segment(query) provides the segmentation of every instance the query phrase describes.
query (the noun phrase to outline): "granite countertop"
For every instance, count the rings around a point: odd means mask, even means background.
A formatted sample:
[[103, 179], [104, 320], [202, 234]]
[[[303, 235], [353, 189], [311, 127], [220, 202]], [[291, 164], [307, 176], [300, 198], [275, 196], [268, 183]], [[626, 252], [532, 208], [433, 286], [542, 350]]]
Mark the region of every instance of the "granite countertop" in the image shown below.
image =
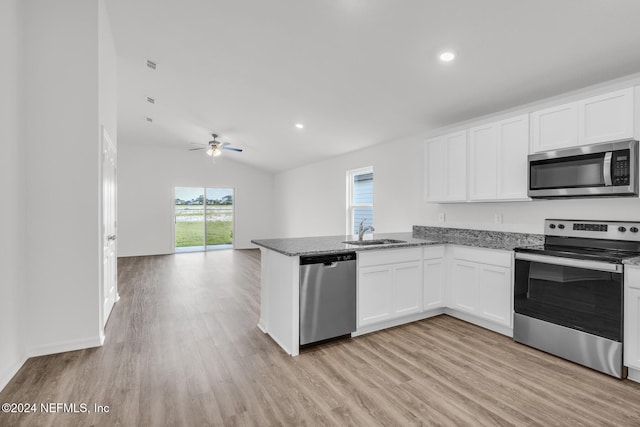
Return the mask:
[[380, 245], [360, 246], [343, 243], [344, 241], [355, 240], [354, 236], [329, 236], [296, 238], [252, 240], [253, 244], [290, 256], [297, 256], [316, 255], [355, 251], [375, 250], [445, 244], [450, 244], [502, 250], [512, 250], [516, 247], [537, 245], [543, 241], [543, 235], [533, 234], [504, 232], [437, 227], [413, 226], [413, 232], [397, 233], [380, 233], [366, 235], [364, 240], [377, 239], [392, 239], [405, 241], [405, 243], [399, 243]]
[[623, 264], [634, 266], [640, 266], [640, 257], [633, 257], [635, 258], [630, 258], [623, 260]]
[[364, 240], [379, 239], [387, 239], [402, 240], [406, 243], [395, 243], [391, 244], [362, 246], [343, 243], [344, 241], [357, 240], [354, 236], [345, 235], [337, 236], [328, 236], [293, 238], [252, 240], [251, 242], [257, 245], [270, 249], [288, 256], [301, 256], [372, 250], [412, 247], [436, 244], [441, 243], [436, 241], [431, 241], [426, 239], [413, 237], [412, 233], [408, 232], [404, 233], [378, 233], [366, 235]]

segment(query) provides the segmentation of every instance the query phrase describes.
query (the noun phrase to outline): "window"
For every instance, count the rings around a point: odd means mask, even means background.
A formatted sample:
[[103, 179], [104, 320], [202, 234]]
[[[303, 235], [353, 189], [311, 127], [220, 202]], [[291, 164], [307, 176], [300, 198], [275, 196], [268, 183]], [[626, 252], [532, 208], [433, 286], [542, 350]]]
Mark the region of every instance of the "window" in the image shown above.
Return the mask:
[[175, 187], [175, 252], [203, 251], [213, 249], [228, 249], [233, 247], [233, 218], [234, 214], [233, 197], [233, 189], [223, 188], [209, 188]]
[[358, 235], [358, 226], [363, 219], [364, 221], [364, 226], [373, 226], [373, 200], [374, 196], [373, 187], [373, 167], [369, 167], [360, 169], [347, 171], [347, 234]]

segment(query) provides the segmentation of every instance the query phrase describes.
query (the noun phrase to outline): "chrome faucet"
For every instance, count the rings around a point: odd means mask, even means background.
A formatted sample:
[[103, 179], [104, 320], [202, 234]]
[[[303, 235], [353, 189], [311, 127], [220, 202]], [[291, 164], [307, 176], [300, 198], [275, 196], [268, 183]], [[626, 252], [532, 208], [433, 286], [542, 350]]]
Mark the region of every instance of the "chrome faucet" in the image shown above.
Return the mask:
[[373, 232], [375, 230], [373, 226], [370, 226], [364, 227], [363, 224], [366, 220], [367, 219], [363, 219], [360, 223], [358, 227], [358, 240], [361, 241], [363, 240], [363, 236], [365, 232], [369, 230]]

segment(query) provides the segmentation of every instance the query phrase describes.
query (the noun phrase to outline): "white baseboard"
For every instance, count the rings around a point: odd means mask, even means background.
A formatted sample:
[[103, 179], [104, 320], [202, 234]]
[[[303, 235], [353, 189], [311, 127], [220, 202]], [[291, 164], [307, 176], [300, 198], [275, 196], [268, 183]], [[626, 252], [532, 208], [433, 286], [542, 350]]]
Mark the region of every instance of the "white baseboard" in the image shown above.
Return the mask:
[[0, 393], [16, 374], [24, 364], [28, 357], [23, 357], [12, 366], [7, 369], [0, 372]]
[[444, 313], [451, 316], [493, 331], [509, 337], [513, 337], [513, 329], [469, 314], [450, 308], [445, 308]]
[[49, 344], [41, 346], [33, 347], [28, 350], [28, 357], [35, 357], [71, 351], [81, 350], [89, 348], [100, 347], [103, 343], [100, 336], [77, 340], [73, 340]]
[[638, 370], [634, 368], [629, 367], [628, 370], [627, 379], [631, 380], [635, 382], [639, 382], [640, 384], [640, 370]]
[[437, 309], [429, 311], [417, 313], [399, 318], [361, 327], [360, 327], [350, 335], [354, 337], [384, 329], [397, 326], [408, 323], [436, 316], [440, 314], [444, 313], [444, 309]]
[[264, 323], [261, 318], [257, 326], [264, 334], [268, 333], [267, 329], [264, 325]]

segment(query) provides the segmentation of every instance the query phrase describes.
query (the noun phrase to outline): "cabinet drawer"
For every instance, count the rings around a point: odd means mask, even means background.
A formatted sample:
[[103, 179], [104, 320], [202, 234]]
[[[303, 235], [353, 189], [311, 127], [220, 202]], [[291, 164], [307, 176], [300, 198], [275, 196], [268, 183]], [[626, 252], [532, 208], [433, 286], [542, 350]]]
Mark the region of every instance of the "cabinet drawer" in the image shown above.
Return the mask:
[[444, 257], [445, 250], [444, 246], [428, 246], [423, 248], [424, 254], [423, 259], [427, 260], [428, 259], [439, 259]]
[[392, 249], [372, 251], [357, 252], [359, 267], [361, 267], [390, 264], [421, 260], [423, 255], [421, 247], [411, 247], [413, 248], [401, 249]]
[[625, 266], [625, 286], [632, 288], [640, 289], [640, 268], [634, 267]]
[[510, 268], [512, 264], [512, 252], [492, 249], [481, 249], [458, 246], [454, 246], [452, 250], [452, 255], [454, 259], [464, 260], [474, 262], [499, 266]]

